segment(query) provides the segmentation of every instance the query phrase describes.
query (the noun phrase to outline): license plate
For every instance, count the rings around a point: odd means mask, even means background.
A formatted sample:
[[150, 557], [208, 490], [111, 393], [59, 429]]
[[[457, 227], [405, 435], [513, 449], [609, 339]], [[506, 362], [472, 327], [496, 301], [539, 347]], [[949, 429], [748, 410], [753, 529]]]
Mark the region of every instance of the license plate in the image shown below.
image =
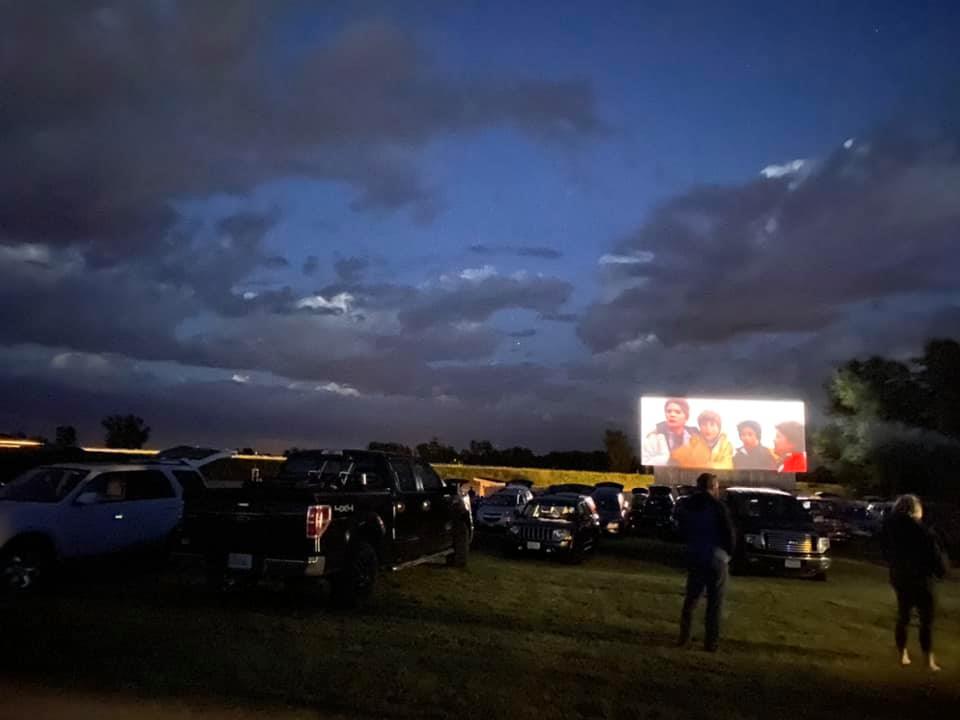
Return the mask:
[[785, 567], [789, 569], [800, 569], [802, 565], [801, 561], [796, 559], [785, 559]]
[[253, 566], [253, 558], [251, 554], [243, 554], [231, 553], [228, 554], [227, 563], [228, 568], [240, 570], [251, 570]]
[[528, 549], [534, 550], [538, 550], [542, 547], [540, 542], [532, 541], [528, 541], [526, 545]]

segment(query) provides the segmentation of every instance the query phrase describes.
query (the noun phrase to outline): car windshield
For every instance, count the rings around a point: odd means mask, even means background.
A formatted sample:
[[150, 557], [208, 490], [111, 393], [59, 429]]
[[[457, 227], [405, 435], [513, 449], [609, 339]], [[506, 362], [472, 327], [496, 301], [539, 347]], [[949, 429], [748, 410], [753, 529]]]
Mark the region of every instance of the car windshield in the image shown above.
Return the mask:
[[760, 518], [767, 520], [778, 520], [788, 522], [811, 522], [811, 517], [800, 501], [792, 496], [771, 494], [770, 495], [751, 494], [747, 495], [734, 495], [733, 500], [733, 506], [737, 514], [745, 517]]
[[602, 495], [594, 496], [595, 503], [599, 509], [607, 511], [619, 511], [621, 508], [620, 500], [618, 495], [610, 494], [606, 494]]
[[513, 506], [517, 505], [517, 495], [513, 493], [498, 493], [484, 500], [484, 504], [492, 506]]
[[658, 487], [654, 486], [649, 489], [648, 493], [651, 497], [666, 496], [671, 496], [671, 488], [663, 486]]
[[523, 513], [525, 517], [552, 520], [563, 520], [572, 518], [575, 512], [575, 507], [569, 504], [558, 502], [532, 502], [528, 504]]
[[13, 481], [8, 485], [0, 489], [0, 500], [23, 502], [55, 503], [66, 497], [89, 472], [85, 470], [57, 468], [37, 468], [26, 473]]

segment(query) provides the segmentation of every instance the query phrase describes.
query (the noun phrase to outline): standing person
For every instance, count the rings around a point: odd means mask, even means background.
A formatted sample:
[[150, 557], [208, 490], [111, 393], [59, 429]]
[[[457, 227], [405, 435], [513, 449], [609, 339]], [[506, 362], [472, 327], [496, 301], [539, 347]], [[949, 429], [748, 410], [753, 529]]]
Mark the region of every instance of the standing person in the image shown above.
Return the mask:
[[778, 464], [771, 450], [761, 444], [762, 432], [760, 424], [752, 419], [738, 423], [737, 428], [742, 445], [735, 453], [733, 457], [733, 469], [768, 470], [777, 470]]
[[705, 651], [714, 652], [718, 649], [721, 618], [728, 574], [728, 565], [734, 550], [735, 534], [732, 521], [726, 507], [719, 499], [719, 483], [716, 475], [704, 473], [697, 478], [697, 492], [683, 502], [678, 519], [680, 532], [687, 544], [688, 572], [683, 606], [681, 615], [679, 645], [684, 647], [690, 644], [692, 613], [705, 591], [707, 598], [704, 645]]
[[665, 420], [657, 424], [654, 430], [648, 434], [644, 440], [642, 456], [645, 464], [652, 465], [667, 465], [671, 459], [671, 453], [689, 442], [691, 438], [699, 433], [698, 429], [687, 425], [690, 413], [689, 403], [683, 398], [668, 398], [664, 405]]
[[935, 578], [944, 578], [947, 568], [946, 559], [933, 533], [922, 524], [923, 509], [918, 497], [908, 494], [898, 498], [891, 514], [884, 525], [882, 535], [884, 556], [890, 566], [890, 581], [896, 594], [898, 609], [895, 630], [895, 639], [900, 656], [901, 665], [909, 665], [911, 661], [906, 647], [907, 629], [913, 608], [917, 608], [920, 624], [919, 636], [921, 648], [926, 657], [928, 669], [937, 673], [941, 670], [934, 657], [932, 643], [932, 630], [935, 608]]

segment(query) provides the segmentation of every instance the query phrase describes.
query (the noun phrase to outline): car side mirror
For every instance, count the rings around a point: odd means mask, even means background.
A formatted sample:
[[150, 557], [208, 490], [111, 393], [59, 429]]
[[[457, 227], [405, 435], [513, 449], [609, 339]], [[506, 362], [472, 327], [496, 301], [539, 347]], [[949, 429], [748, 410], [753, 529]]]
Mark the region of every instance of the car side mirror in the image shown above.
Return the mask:
[[80, 506], [85, 506], [95, 504], [98, 502], [99, 494], [93, 491], [86, 491], [77, 496], [74, 504]]

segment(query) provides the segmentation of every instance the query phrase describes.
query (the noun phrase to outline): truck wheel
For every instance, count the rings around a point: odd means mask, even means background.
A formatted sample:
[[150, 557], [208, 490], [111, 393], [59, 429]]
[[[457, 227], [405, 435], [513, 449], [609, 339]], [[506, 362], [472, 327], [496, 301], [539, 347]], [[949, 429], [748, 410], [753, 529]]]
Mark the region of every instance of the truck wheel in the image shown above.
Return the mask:
[[453, 528], [453, 553], [447, 556], [447, 564], [456, 567], [462, 568], [467, 566], [469, 553], [469, 528], [465, 522], [456, 522]]
[[0, 557], [0, 590], [15, 594], [24, 594], [32, 592], [42, 585], [53, 564], [52, 551], [38, 543], [22, 543], [14, 546], [4, 551]]
[[378, 557], [373, 547], [365, 541], [359, 540], [352, 543], [348, 550], [344, 569], [332, 578], [332, 600], [337, 607], [346, 608], [355, 608], [364, 604], [369, 598], [373, 592], [379, 565]]

